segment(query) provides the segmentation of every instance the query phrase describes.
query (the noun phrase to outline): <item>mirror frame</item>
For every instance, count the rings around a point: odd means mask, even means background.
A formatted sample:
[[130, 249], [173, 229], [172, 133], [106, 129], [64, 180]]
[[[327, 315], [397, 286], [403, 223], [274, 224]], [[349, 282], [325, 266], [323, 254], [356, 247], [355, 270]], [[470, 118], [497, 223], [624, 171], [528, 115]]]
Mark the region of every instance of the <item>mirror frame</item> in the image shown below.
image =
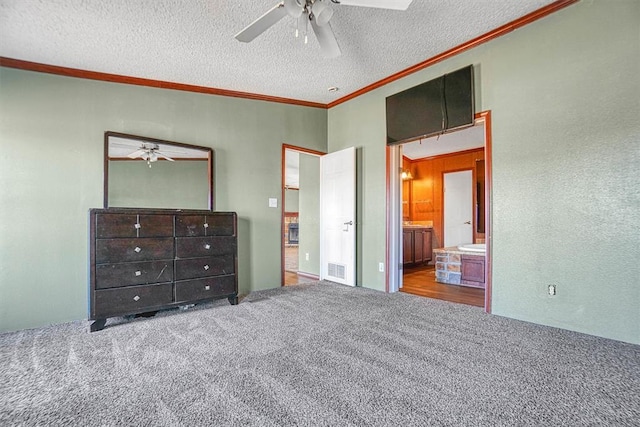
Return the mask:
[[107, 130], [104, 134], [104, 187], [103, 204], [105, 209], [109, 208], [108, 198], [109, 199], [108, 187], [109, 179], [109, 141], [110, 137], [115, 137], [157, 144], [169, 145], [179, 147], [199, 150], [207, 152], [208, 191], [207, 200], [209, 210], [214, 210], [214, 184], [213, 180], [214, 174], [214, 169], [213, 165], [214, 155], [212, 148], [170, 141], [147, 137], [117, 132]]

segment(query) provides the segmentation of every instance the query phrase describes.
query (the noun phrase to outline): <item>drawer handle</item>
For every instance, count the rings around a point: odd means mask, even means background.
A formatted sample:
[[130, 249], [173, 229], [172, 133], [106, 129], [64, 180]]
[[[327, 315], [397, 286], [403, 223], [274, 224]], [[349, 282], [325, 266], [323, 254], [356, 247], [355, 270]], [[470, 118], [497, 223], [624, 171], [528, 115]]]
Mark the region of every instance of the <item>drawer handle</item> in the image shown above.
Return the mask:
[[141, 271], [135, 271], [135, 276], [141, 276], [142, 272], [141, 274]]
[[134, 250], [136, 253], [142, 252], [141, 251], [142, 249], [141, 248], [136, 246]]
[[205, 265], [204, 268], [204, 270], [207, 270], [211, 267], [209, 265]]
[[207, 285], [203, 288], [208, 291], [209, 289], [210, 291], [210, 286], [208, 285]]
[[204, 245], [204, 248], [207, 250], [209, 250], [211, 246], [210, 247], [210, 243], [209, 245], [208, 243]]
[[137, 302], [138, 300], [139, 302], [140, 298], [137, 294], [136, 296], [134, 296], [133, 300]]

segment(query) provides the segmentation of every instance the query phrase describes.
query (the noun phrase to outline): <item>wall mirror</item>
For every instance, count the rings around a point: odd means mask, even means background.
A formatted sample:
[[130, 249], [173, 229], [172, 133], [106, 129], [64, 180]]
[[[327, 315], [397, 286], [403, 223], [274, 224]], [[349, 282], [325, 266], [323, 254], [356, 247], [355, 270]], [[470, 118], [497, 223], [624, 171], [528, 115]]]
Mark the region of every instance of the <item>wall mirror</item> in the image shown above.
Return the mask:
[[175, 209], [214, 209], [213, 178], [213, 150], [210, 148], [108, 131], [104, 138], [104, 207], [166, 208]]

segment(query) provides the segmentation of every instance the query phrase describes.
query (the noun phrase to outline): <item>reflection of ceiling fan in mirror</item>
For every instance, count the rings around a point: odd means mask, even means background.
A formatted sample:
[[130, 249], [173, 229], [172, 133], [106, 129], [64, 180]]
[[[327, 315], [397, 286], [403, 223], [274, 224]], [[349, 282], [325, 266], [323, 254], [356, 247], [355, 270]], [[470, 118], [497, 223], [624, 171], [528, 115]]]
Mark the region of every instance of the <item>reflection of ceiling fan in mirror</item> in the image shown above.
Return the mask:
[[146, 161], [150, 168], [152, 163], [157, 161], [160, 159], [164, 159], [169, 161], [173, 161], [175, 160], [161, 152], [157, 144], [144, 142], [141, 147], [137, 150], [126, 156], [132, 159], [140, 158]]
[[329, 5], [330, 3], [354, 6], [401, 10], [406, 10], [413, 0], [283, 0], [236, 35], [236, 39], [242, 42], [250, 42], [287, 15], [296, 20], [295, 36], [298, 37], [301, 32], [305, 43], [307, 43], [307, 32], [310, 24], [325, 57], [330, 58], [340, 56], [341, 51], [329, 22], [333, 14], [333, 10]]

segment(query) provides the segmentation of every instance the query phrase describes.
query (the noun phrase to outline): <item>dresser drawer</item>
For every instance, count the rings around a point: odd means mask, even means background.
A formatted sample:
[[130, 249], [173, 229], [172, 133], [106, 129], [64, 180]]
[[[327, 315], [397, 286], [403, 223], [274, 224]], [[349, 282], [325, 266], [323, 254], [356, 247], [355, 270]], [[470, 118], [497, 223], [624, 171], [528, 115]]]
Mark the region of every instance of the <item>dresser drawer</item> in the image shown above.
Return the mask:
[[211, 215], [177, 215], [175, 225], [175, 235], [179, 237], [194, 236], [231, 236], [235, 234], [234, 220], [234, 216], [230, 214], [216, 214], [212, 213]]
[[126, 314], [137, 313], [173, 303], [173, 286], [170, 282], [165, 284], [135, 286], [123, 288], [95, 290], [95, 304], [93, 317], [108, 317]]
[[105, 213], [96, 215], [96, 237], [100, 238], [152, 237], [168, 237], [173, 236], [173, 215], [159, 215], [113, 214]]
[[176, 282], [176, 302], [180, 302], [195, 301], [204, 299], [228, 296], [236, 293], [236, 283], [234, 274], [229, 276], [223, 276], [199, 279]]
[[95, 284], [97, 289], [111, 288], [136, 285], [169, 282], [173, 280], [173, 260], [167, 260], [163, 261], [156, 261], [133, 263], [105, 264], [100, 264], [96, 266], [95, 279]]
[[203, 257], [217, 255], [236, 254], [236, 236], [211, 236], [209, 237], [186, 237], [176, 238], [176, 257], [180, 258]]
[[96, 241], [95, 252], [95, 262], [98, 264], [124, 262], [131, 262], [170, 259], [174, 258], [173, 238], [144, 238], [122, 239], [101, 239]]
[[202, 277], [214, 276], [231, 274], [235, 274], [235, 259], [233, 255], [227, 255], [223, 256], [185, 259], [175, 260], [175, 276], [176, 280], [181, 280]]

